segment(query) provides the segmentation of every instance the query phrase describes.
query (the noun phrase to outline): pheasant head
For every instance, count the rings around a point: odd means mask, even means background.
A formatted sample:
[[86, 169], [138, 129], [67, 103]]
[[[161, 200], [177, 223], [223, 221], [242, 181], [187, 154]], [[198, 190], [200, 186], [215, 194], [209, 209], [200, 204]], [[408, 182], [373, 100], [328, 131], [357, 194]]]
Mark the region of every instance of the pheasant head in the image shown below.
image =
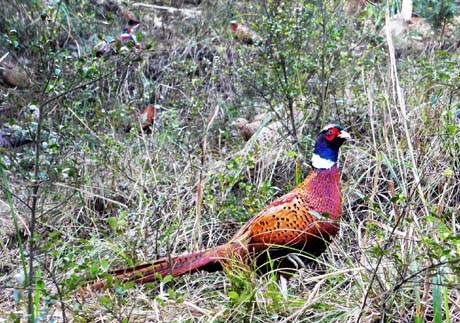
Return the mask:
[[122, 44], [125, 44], [130, 42], [133, 43], [135, 48], [140, 49], [142, 48], [142, 45], [139, 43], [138, 42], [134, 34], [132, 34], [133, 30], [131, 28], [127, 27], [128, 28], [124, 28], [122, 33], [121, 34], [117, 36], [117, 40]]
[[238, 28], [239, 24], [236, 20], [232, 20], [230, 23], [230, 27], [233, 32], [236, 32]]
[[331, 124], [324, 127], [317, 137], [314, 151], [312, 159], [312, 166], [317, 169], [328, 169], [337, 164], [339, 154], [339, 150], [343, 143], [348, 139], [350, 139], [350, 134], [344, 130], [342, 126]]

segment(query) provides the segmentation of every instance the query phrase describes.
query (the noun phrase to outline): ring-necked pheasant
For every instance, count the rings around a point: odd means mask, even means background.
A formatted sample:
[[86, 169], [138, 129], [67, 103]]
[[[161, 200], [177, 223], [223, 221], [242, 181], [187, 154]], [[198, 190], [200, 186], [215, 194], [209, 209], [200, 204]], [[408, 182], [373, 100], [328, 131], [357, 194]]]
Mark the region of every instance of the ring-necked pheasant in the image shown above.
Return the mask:
[[[267, 259], [276, 260], [275, 268], [287, 269], [298, 267], [299, 253], [305, 253], [311, 256], [317, 256], [323, 252], [332, 238], [339, 231], [339, 221], [342, 208], [341, 203], [340, 182], [338, 164], [339, 148], [351, 136], [339, 125], [328, 125], [317, 135], [312, 161], [312, 167], [307, 177], [300, 185], [290, 192], [276, 199], [246, 223], [234, 236], [228, 243], [212, 248], [178, 256], [166, 257], [136, 266], [110, 271], [114, 278], [139, 283], [144, 283], [157, 280], [158, 275], [163, 276], [170, 274], [177, 276], [199, 270], [215, 271], [231, 265], [235, 260], [255, 264], [260, 271], [264, 272], [274, 267], [267, 264]], [[106, 285], [105, 279], [88, 284], [83, 290], [95, 290], [100, 289]]]
[[268, 144], [275, 144], [280, 141], [281, 136], [279, 133], [280, 129], [282, 129], [282, 124], [280, 121], [270, 122], [263, 125], [265, 120], [255, 120], [251, 122], [244, 118], [236, 118], [232, 123], [233, 126], [238, 129], [239, 134], [247, 141], [255, 134], [260, 130], [256, 139], [257, 143], [263, 147], [264, 147]]
[[125, 44], [130, 42], [134, 44], [136, 48], [140, 48], [140, 44], [138, 43], [136, 38], [135, 35], [132, 34], [132, 29], [128, 27], [129, 28], [124, 28], [122, 33], [118, 35], [117, 34], [117, 39], [120, 43], [121, 44]]
[[114, 38], [110, 36], [106, 36], [103, 40], [94, 45], [92, 49], [98, 57], [103, 56], [110, 56], [115, 54], [119, 51], [125, 51], [131, 48], [126, 46], [130, 45], [137, 49], [142, 49], [142, 44], [138, 43], [136, 37], [132, 33], [132, 28], [124, 28], [122, 33], [118, 35]]
[[232, 20], [230, 23], [230, 28], [232, 32], [236, 37], [237, 38], [243, 42], [249, 45], [258, 45], [262, 44], [263, 40], [257, 33], [248, 26], [246, 24], [237, 22], [236, 20]]
[[153, 103], [149, 104], [142, 110], [137, 113], [135, 118], [133, 118], [132, 122], [125, 127], [125, 131], [128, 132], [132, 129], [133, 124], [140, 125], [140, 130], [148, 132], [151, 127], [154, 123], [158, 115], [163, 109], [160, 103], [163, 99], [163, 97], [161, 94], [156, 95]]

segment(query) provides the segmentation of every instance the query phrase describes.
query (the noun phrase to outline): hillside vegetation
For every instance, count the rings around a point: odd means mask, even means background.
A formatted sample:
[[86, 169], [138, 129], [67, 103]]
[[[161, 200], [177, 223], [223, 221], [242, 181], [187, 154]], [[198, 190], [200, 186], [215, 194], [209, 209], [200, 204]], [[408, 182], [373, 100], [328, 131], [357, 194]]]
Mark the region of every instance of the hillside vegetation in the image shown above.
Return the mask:
[[[459, 21], [453, 12], [414, 2], [417, 15], [407, 22], [398, 21], [399, 1], [369, 3], [362, 1], [153, 1], [141, 2], [108, 0], [54, 1], [7, 1], [0, 12], [0, 128], [12, 129], [29, 144], [0, 147], [0, 165], [3, 189], [0, 195], [0, 322], [217, 322], [460, 322], [460, 108]], [[289, 279], [287, 294], [282, 293], [276, 275], [257, 276], [252, 270], [211, 273], [201, 272], [179, 278], [165, 277], [159, 282], [138, 286], [116, 282], [110, 288], [82, 297], [74, 292], [92, 277], [106, 277], [106, 270], [222, 244], [244, 223], [275, 198], [289, 191], [307, 174], [316, 133], [327, 123], [342, 124], [354, 139], [343, 146], [340, 161], [344, 205], [340, 232], [323, 256]], [[140, 45], [116, 46], [111, 53], [97, 56], [92, 47], [110, 36], [114, 38], [129, 24]], [[253, 119], [264, 112], [263, 123], [280, 125], [258, 131], [246, 142], [235, 126], [237, 118]], [[241, 41], [228, 29], [231, 19], [247, 23], [261, 38], [252, 46]], [[137, 113], [161, 96], [161, 106], [151, 127], [142, 130]], [[133, 22], [133, 13], [141, 23]]]

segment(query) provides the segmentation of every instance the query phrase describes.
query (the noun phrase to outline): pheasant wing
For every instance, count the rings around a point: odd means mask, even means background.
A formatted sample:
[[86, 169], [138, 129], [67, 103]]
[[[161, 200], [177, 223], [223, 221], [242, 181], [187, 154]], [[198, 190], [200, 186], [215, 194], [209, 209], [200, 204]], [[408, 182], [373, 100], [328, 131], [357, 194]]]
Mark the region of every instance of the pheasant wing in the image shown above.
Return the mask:
[[236, 233], [232, 241], [240, 241], [246, 237], [250, 239], [247, 243], [257, 245], [289, 245], [298, 243], [307, 239], [307, 234], [314, 228], [317, 221], [317, 214], [311, 211], [307, 204], [303, 201], [298, 192], [294, 191], [279, 198], [274, 201], [252, 219]]

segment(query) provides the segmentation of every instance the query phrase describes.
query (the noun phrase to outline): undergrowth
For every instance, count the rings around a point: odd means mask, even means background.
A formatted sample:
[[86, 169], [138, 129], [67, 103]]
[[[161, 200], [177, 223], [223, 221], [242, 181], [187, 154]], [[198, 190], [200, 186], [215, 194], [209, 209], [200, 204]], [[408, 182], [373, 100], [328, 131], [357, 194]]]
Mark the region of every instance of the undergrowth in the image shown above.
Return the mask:
[[[460, 197], [458, 51], [454, 36], [458, 31], [455, 18], [446, 19], [442, 34], [434, 28], [421, 49], [418, 37], [394, 46], [385, 33], [385, 5], [368, 3], [357, 13], [342, 1], [278, 1], [166, 3], [162, 8], [129, 2], [121, 5], [134, 11], [144, 21], [136, 31], [144, 49], [131, 49], [109, 57], [97, 57], [90, 48], [105, 35], [117, 35], [126, 23], [107, 1], [74, 3], [56, 2], [5, 3], [1, 21], [1, 58], [26, 70], [30, 82], [27, 88], [13, 88], [1, 83], [0, 120], [3, 126], [19, 125], [33, 137], [36, 144], [15, 148], [1, 148], [2, 191], [0, 202], [0, 321], [125, 322], [459, 322], [460, 243], [458, 217]], [[344, 206], [340, 233], [317, 262], [297, 272], [287, 283], [287, 293], [274, 273], [259, 277], [249, 267], [220, 273], [198, 273], [174, 279], [170, 276], [144, 286], [120, 285], [82, 298], [74, 293], [89, 277], [106, 277], [106, 270], [224, 243], [244, 223], [275, 198], [291, 190], [307, 172], [315, 133], [326, 123], [342, 123], [355, 139], [344, 147], [340, 162]], [[238, 117], [250, 118], [259, 113], [270, 113], [272, 120], [283, 123], [279, 133], [269, 142], [255, 139], [245, 142], [230, 123]], [[229, 20], [236, 19], [247, 22], [265, 41], [258, 47], [240, 43], [228, 30]], [[159, 94], [163, 94], [162, 109], [150, 131], [140, 131], [135, 115]]]

